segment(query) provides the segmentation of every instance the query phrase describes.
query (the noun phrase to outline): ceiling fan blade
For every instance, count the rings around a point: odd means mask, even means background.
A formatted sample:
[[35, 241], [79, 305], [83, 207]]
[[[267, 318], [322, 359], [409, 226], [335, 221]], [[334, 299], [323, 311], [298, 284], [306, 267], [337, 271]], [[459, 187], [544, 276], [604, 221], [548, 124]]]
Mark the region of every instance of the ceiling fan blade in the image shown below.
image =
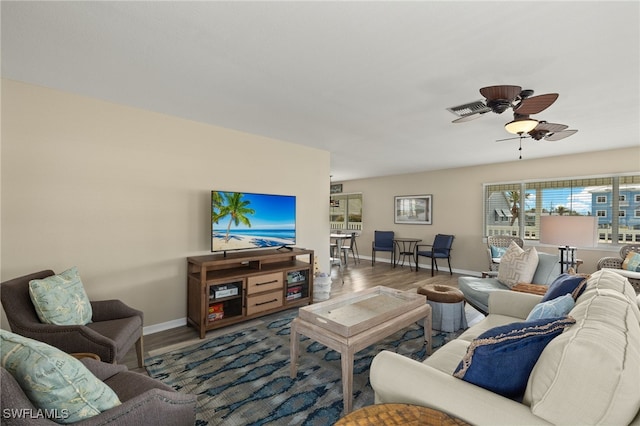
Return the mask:
[[568, 128], [568, 126], [566, 125], [553, 123], [549, 123], [545, 121], [540, 121], [539, 123], [534, 130], [535, 131], [545, 131], [550, 133], [563, 131], [564, 130]]
[[496, 86], [492, 86], [486, 87], [480, 89], [480, 93], [488, 100], [506, 100], [512, 102], [516, 99], [522, 90], [521, 86], [505, 85], [500, 85]]
[[545, 140], [552, 141], [557, 141], [563, 139], [572, 135], [578, 132], [578, 130], [563, 130], [565, 131], [561, 131], [547, 134], [544, 138]]
[[486, 113], [488, 111], [485, 111], [481, 112], [477, 112], [465, 115], [456, 119], [451, 122], [453, 123], [460, 123], [474, 120], [478, 118], [482, 115]]
[[522, 100], [519, 104], [514, 107], [514, 112], [521, 115], [527, 115], [536, 114], [546, 109], [555, 102], [559, 95], [556, 92], [551, 94], [547, 94], [535, 96], [528, 98]]

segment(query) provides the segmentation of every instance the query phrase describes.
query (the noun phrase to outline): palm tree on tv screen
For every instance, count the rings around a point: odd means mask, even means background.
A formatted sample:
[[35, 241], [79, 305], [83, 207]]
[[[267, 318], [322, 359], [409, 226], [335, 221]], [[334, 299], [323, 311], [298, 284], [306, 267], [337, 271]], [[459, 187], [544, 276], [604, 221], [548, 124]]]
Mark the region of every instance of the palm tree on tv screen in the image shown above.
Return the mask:
[[235, 192], [233, 193], [224, 193], [214, 192], [212, 195], [213, 206], [218, 208], [218, 210], [212, 209], [212, 222], [217, 224], [219, 220], [227, 216], [230, 216], [226, 231], [225, 240], [225, 244], [229, 240], [231, 224], [237, 226], [241, 223], [249, 227], [251, 227], [250, 219], [246, 216], [255, 214], [255, 210], [247, 207], [251, 202], [247, 200], [242, 200], [243, 194]]

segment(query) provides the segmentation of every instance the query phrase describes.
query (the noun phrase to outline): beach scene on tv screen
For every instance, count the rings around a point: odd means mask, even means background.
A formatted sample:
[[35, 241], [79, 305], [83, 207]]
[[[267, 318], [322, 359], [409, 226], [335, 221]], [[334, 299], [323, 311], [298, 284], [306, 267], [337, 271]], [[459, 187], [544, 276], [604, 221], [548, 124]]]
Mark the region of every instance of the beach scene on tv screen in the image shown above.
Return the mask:
[[288, 246], [295, 244], [295, 196], [290, 196], [234, 192], [212, 191], [212, 251], [220, 251]]

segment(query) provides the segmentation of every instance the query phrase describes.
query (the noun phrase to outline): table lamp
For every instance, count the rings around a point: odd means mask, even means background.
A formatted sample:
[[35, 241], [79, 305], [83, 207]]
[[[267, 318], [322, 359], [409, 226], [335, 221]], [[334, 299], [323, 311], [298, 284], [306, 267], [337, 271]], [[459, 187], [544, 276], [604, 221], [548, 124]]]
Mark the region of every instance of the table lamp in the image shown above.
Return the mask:
[[561, 273], [564, 273], [570, 267], [575, 267], [576, 261], [576, 251], [577, 247], [595, 247], [598, 241], [597, 222], [597, 217], [593, 216], [558, 216], [542, 216], [540, 223], [540, 243], [545, 244], [555, 244], [559, 246], [560, 255]]

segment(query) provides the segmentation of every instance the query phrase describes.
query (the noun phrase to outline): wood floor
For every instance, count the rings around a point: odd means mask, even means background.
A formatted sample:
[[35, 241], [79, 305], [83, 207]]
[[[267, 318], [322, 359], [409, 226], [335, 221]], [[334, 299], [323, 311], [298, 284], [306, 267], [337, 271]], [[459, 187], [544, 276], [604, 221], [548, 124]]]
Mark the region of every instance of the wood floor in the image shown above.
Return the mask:
[[[347, 266], [340, 269], [336, 266], [332, 267], [332, 275], [331, 298], [341, 295], [377, 286], [383, 286], [405, 291], [415, 289], [427, 283], [435, 283], [447, 285], [458, 288], [457, 279], [460, 275], [456, 274], [450, 275], [446, 266], [442, 267], [432, 278], [430, 269], [410, 270], [409, 265], [393, 267], [388, 263], [376, 262], [375, 266], [371, 266], [371, 261], [363, 259], [356, 265], [350, 256]], [[187, 325], [144, 336], [144, 343], [145, 357], [149, 357], [149, 352], [153, 352], [169, 346], [177, 345], [183, 342], [192, 341], [198, 338], [198, 332], [193, 328]], [[137, 361], [134, 347], [126, 356], [124, 362], [130, 370], [141, 372], [146, 374], [146, 370], [137, 368]], [[209, 334], [225, 332], [225, 328], [207, 333], [207, 337], [213, 337]]]

